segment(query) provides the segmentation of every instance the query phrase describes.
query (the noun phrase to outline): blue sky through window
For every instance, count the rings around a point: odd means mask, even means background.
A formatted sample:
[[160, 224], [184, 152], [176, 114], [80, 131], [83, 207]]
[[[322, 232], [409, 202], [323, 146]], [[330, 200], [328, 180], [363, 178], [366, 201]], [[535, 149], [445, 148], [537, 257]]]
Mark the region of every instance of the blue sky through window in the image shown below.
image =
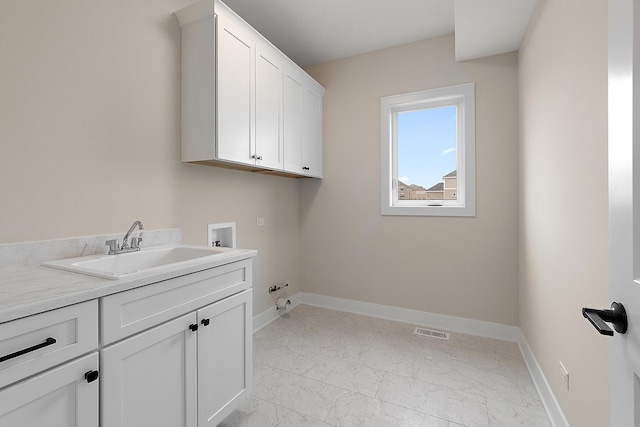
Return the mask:
[[427, 189], [441, 181], [443, 176], [455, 170], [457, 162], [456, 141], [457, 128], [456, 123], [456, 106], [446, 106], [398, 113], [398, 179], [408, 185], [415, 184], [420, 185]]

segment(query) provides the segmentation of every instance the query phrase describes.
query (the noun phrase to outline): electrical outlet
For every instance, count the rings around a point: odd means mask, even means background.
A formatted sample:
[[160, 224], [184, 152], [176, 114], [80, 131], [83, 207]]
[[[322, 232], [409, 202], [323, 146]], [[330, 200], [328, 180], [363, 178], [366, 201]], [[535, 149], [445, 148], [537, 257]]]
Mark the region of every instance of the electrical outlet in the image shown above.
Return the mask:
[[257, 223], [256, 221], [257, 226], [264, 226], [265, 224], [265, 219], [263, 218], [257, 218]]
[[569, 374], [566, 368], [561, 361], [559, 361], [560, 369], [561, 376], [565, 384], [566, 389], [569, 390]]

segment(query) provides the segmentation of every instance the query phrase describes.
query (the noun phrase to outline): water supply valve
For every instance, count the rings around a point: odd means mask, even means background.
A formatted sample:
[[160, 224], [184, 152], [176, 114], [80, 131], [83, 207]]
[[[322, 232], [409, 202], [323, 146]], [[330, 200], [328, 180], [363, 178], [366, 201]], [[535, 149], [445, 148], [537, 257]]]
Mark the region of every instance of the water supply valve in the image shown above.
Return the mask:
[[268, 292], [271, 293], [276, 292], [285, 288], [289, 286], [288, 283], [285, 283], [285, 284], [281, 286], [277, 285], [270, 286], [268, 289]]

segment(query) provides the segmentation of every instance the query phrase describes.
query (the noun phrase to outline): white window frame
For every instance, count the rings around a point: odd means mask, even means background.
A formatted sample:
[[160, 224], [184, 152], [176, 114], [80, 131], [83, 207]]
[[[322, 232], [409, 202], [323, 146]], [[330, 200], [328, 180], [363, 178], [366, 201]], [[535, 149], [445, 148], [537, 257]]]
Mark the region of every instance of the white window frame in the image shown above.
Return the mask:
[[[475, 83], [469, 83], [460, 85], [385, 97], [381, 97], [381, 215], [446, 216], [475, 216]], [[457, 200], [398, 200], [397, 193], [398, 172], [397, 153], [397, 113], [422, 109], [457, 105], [457, 125], [458, 129], [457, 146]]]

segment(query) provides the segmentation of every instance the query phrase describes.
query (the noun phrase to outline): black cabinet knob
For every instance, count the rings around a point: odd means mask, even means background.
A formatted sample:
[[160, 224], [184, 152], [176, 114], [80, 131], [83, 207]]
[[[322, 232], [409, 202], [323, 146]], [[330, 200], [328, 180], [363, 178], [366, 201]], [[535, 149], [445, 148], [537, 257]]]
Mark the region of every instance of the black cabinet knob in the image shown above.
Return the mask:
[[206, 327], [207, 326], [210, 324], [210, 319], [206, 318], [201, 321], [201, 324]]
[[84, 376], [87, 382], [90, 383], [98, 379], [99, 375], [99, 372], [95, 370], [91, 370], [91, 371], [86, 372]]
[[189, 327], [190, 330], [195, 332], [196, 331], [198, 330], [198, 324], [191, 324]]

